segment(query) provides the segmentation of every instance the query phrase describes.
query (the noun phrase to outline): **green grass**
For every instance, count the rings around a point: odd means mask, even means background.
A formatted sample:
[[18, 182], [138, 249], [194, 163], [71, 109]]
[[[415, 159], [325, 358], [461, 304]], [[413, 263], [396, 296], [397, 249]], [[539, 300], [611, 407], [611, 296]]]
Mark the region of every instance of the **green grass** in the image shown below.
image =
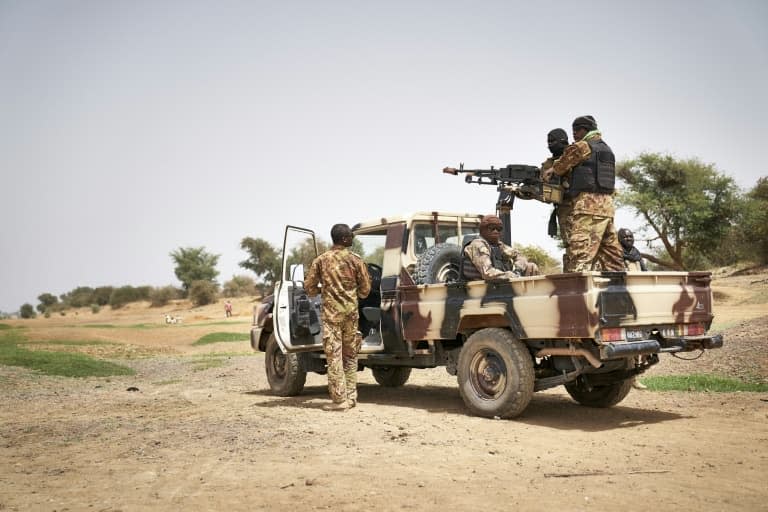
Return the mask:
[[250, 333], [246, 332], [239, 332], [235, 333], [229, 332], [213, 332], [215, 333], [210, 333], [203, 336], [193, 343], [193, 345], [202, 345], [221, 342], [233, 342], [246, 341], [250, 340]]
[[717, 376], [713, 375], [693, 374], [689, 375], [658, 376], [641, 378], [641, 382], [645, 385], [652, 391], [681, 391], [704, 392], [764, 392], [768, 391], [768, 384], [752, 383], [747, 383], [736, 379]]
[[[134, 375], [134, 371], [127, 367], [76, 353], [45, 351], [30, 351], [18, 345], [26, 342], [17, 330], [7, 330], [0, 335], [0, 364], [10, 366], [16, 366], [38, 371], [47, 375], [71, 377], [101, 377], [121, 375]], [[56, 343], [58, 342], [35, 341], [34, 343]], [[62, 342], [66, 344], [79, 342]]]
[[92, 324], [76, 325], [68, 326], [71, 328], [87, 328], [110, 329], [120, 328], [133, 329], [150, 329], [163, 327], [165, 324], [138, 323], [138, 324], [125, 325], [105, 324]]

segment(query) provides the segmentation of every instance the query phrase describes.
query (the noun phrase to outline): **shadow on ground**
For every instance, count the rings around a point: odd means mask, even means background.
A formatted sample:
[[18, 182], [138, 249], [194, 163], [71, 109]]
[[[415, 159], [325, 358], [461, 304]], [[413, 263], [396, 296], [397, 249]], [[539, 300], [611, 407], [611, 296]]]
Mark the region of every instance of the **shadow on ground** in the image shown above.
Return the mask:
[[[621, 428], [629, 428], [683, 419], [689, 417], [680, 414], [664, 411], [638, 408], [619, 405], [611, 408], [592, 408], [581, 406], [564, 395], [534, 394], [532, 401], [522, 415], [509, 421], [564, 430], [574, 430], [588, 432], [596, 432]], [[398, 388], [387, 388], [376, 385], [361, 384], [358, 388], [358, 400], [361, 405], [373, 404], [383, 406], [419, 409], [429, 413], [450, 414], [469, 416], [457, 388], [446, 386], [405, 386]], [[277, 397], [268, 390], [253, 390], [245, 394], [267, 397], [267, 401], [255, 403], [256, 407], [272, 408], [279, 407], [293, 407], [307, 409], [319, 409], [329, 402], [326, 386], [307, 386], [300, 395], [291, 397]]]

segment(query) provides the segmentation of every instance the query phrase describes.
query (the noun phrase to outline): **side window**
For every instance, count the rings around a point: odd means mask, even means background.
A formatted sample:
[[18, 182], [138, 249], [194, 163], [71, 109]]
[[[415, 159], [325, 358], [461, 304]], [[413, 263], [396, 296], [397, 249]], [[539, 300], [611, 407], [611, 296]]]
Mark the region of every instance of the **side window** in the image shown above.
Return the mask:
[[380, 267], [383, 266], [384, 252], [386, 241], [386, 231], [373, 232], [361, 234], [356, 234], [353, 244], [353, 250], [359, 254], [363, 258], [366, 263], [372, 263]]
[[412, 229], [413, 231], [414, 243], [413, 241], [414, 254], [418, 256], [424, 253], [429, 248], [435, 245], [435, 239], [433, 235], [431, 224], [422, 223], [420, 224], [414, 224]]
[[459, 245], [458, 234], [458, 227], [454, 224], [449, 225], [439, 225], [439, 230], [440, 238], [441, 242], [450, 244]]
[[[429, 248], [434, 246], [436, 242], [433, 231], [433, 225], [430, 223], [414, 223], [413, 228], [414, 241], [413, 245], [415, 255], [419, 256], [425, 252]], [[456, 224], [439, 224], [438, 229], [439, 239], [441, 243], [448, 243], [458, 245], [458, 228]]]

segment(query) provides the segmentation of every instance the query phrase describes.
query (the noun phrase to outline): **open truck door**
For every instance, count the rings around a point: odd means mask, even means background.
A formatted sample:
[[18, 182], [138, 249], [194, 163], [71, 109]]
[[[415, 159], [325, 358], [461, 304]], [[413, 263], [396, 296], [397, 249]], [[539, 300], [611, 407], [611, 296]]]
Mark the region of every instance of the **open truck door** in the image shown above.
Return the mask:
[[322, 327], [320, 315], [321, 299], [319, 295], [312, 298], [308, 297], [304, 288], [304, 276], [311, 264], [318, 254], [317, 244], [314, 232], [307, 229], [288, 225], [285, 232], [282, 255], [281, 277], [276, 287], [275, 294], [274, 334], [277, 342], [283, 352], [288, 353], [318, 350], [322, 350]]

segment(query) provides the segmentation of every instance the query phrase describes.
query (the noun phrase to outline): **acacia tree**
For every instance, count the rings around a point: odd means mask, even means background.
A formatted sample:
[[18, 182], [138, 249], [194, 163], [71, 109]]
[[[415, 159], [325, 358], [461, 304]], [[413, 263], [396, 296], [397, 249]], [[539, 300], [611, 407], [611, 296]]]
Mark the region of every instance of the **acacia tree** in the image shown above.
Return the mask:
[[246, 260], [239, 262], [240, 267], [253, 271], [261, 281], [260, 286], [262, 290], [266, 287], [271, 287], [279, 276], [281, 263], [279, 251], [265, 240], [260, 238], [245, 237], [241, 240], [240, 247], [250, 255]]
[[753, 189], [746, 194], [746, 198], [738, 229], [739, 253], [743, 258], [763, 264], [768, 262], [768, 177], [761, 177]]
[[186, 293], [188, 293], [192, 283], [196, 281], [206, 281], [214, 283], [219, 272], [215, 268], [218, 262], [219, 256], [207, 252], [204, 247], [188, 247], [186, 248], [180, 248], [169, 253], [176, 265], [175, 270], [175, 274], [181, 283]]
[[677, 160], [670, 156], [656, 153], [642, 153], [636, 159], [620, 162], [617, 166], [617, 175], [627, 186], [617, 196], [619, 205], [630, 207], [644, 219], [653, 235], [648, 239], [660, 242], [664, 249], [657, 254], [641, 253], [645, 258], [663, 267], [676, 270], [701, 268], [718, 260], [718, 253], [740, 210], [740, 197], [733, 179], [720, 173], [710, 164], [705, 164], [696, 159]]

